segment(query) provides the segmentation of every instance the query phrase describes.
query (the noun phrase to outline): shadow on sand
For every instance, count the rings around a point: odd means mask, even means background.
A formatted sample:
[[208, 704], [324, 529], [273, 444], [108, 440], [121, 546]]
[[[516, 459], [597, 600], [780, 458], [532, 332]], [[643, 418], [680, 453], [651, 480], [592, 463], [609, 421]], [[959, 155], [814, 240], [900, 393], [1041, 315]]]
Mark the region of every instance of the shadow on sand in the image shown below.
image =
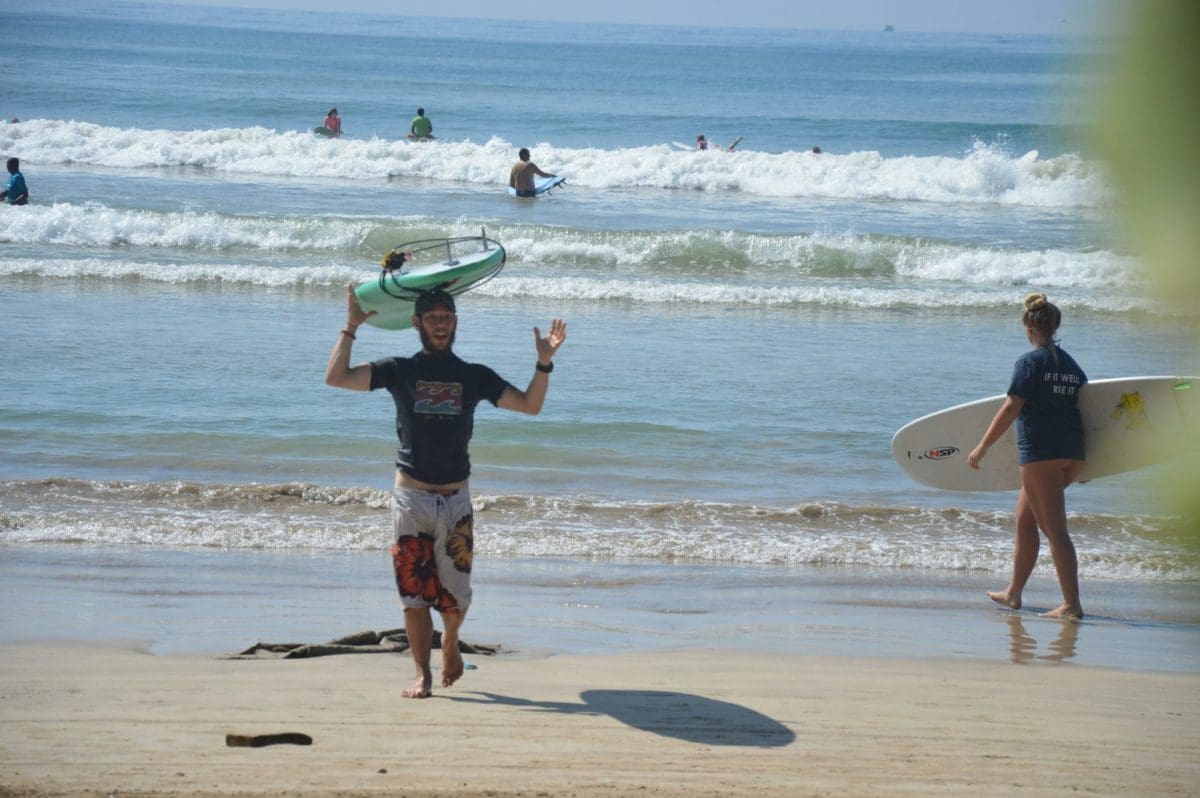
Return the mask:
[[590, 690], [580, 693], [581, 703], [535, 701], [483, 692], [474, 693], [478, 698], [463, 695], [443, 696], [457, 702], [491, 703], [537, 711], [587, 715], [606, 715], [639, 730], [698, 744], [732, 746], [783, 747], [794, 741], [796, 735], [783, 724], [749, 708], [692, 694], [666, 691], [640, 690]]

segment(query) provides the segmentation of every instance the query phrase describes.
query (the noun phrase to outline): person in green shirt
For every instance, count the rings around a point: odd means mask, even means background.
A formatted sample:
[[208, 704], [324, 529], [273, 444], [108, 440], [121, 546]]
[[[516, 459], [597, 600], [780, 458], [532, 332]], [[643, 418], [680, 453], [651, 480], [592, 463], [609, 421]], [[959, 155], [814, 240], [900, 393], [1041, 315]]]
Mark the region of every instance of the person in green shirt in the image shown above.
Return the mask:
[[431, 122], [424, 114], [424, 109], [419, 107], [416, 112], [417, 114], [413, 119], [410, 128], [407, 138], [422, 140], [433, 139], [432, 132], [433, 127]]

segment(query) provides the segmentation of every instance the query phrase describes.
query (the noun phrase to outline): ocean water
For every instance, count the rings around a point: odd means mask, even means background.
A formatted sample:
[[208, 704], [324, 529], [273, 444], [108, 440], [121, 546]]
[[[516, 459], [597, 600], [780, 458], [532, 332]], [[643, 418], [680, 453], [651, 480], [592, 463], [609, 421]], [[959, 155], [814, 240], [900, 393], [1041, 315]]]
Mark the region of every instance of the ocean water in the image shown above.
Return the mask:
[[[1010, 567], [1013, 494], [945, 494], [910, 482], [890, 459], [890, 435], [914, 416], [1003, 391], [1025, 343], [1018, 313], [1024, 293], [1043, 289], [1066, 313], [1061, 340], [1093, 379], [1141, 374], [1200, 374], [1195, 343], [1200, 305], [1160, 300], [1120, 220], [1121, 199], [1088, 144], [1089, 108], [1105, 77], [1105, 44], [1074, 38], [571, 25], [104, 3], [17, 3], [9, 8], [0, 48], [24, 53], [20, 78], [5, 72], [0, 152], [20, 157], [33, 202], [0, 214], [0, 555], [13, 563], [152, 556], [270, 562], [280, 553], [358, 556], [386, 548], [394, 436], [389, 398], [326, 388], [322, 370], [344, 316], [346, 283], [373, 278], [381, 255], [405, 241], [489, 232], [509, 253], [503, 273], [460, 299], [459, 353], [522, 385], [533, 369], [532, 327], [562, 316], [570, 325], [544, 412], [535, 420], [482, 406], [472, 450], [478, 553], [523, 575], [562, 561], [596, 574], [650, 567], [627, 584], [680, 585], [695, 567], [777, 596], [782, 573], [818, 583], [856, 573], [866, 581], [950, 585], [1002, 584]], [[1178, 624], [1195, 641], [1200, 559], [1178, 540], [1186, 522], [1166, 514], [1159, 468], [1072, 487], [1068, 501], [1084, 586], [1119, 621]], [[506, 197], [507, 172], [520, 146], [568, 184], [535, 202]], [[415, 352], [416, 335], [362, 328], [354, 360]], [[413, 144], [402, 137], [418, 104], [432, 117], [437, 142]], [[329, 141], [308, 132], [336, 104], [348, 136]], [[733, 153], [686, 149], [700, 131], [717, 143], [745, 137]], [[1049, 557], [1037, 571], [1043, 605], [1055, 600]], [[11, 621], [0, 638], [23, 634]]]

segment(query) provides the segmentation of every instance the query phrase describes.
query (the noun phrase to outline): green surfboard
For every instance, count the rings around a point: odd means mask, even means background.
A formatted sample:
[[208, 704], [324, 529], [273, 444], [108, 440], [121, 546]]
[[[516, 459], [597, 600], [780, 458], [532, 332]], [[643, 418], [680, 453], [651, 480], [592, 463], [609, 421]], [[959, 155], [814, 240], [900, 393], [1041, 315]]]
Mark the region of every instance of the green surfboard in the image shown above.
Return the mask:
[[499, 243], [486, 237], [486, 232], [477, 237], [426, 240], [410, 242], [395, 248], [396, 252], [413, 252], [414, 259], [397, 271], [382, 270], [379, 276], [356, 287], [355, 294], [361, 309], [375, 314], [366, 319], [366, 323], [383, 329], [400, 330], [411, 327], [415, 300], [422, 292], [437, 288], [454, 295], [462, 293], [496, 275], [506, 262], [506, 252]]

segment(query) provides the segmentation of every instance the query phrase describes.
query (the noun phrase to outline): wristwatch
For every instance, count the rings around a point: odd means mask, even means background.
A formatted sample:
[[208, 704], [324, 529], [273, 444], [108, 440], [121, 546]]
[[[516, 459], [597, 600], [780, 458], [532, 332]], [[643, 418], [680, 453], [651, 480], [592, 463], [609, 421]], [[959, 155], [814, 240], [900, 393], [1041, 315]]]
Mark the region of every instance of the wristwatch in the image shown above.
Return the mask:
[[554, 367], [553, 361], [548, 364], [544, 365], [538, 361], [535, 365], [535, 367], [538, 371], [549, 374], [553, 371]]

